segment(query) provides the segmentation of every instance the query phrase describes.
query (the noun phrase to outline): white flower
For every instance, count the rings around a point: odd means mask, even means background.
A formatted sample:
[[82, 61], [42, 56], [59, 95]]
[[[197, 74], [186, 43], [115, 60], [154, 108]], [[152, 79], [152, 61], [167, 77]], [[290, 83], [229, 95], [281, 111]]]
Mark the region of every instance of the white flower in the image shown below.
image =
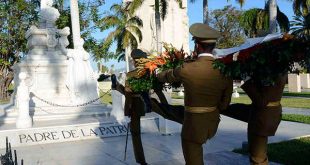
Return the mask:
[[233, 54], [233, 61], [237, 61], [239, 53], [240, 52], [237, 52]]

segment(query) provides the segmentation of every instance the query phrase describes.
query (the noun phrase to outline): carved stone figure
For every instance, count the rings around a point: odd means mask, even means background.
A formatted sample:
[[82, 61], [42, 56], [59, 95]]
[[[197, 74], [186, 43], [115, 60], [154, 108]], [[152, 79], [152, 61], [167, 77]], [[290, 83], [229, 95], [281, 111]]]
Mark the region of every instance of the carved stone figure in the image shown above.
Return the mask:
[[52, 7], [53, 3], [53, 0], [41, 0], [41, 9], [39, 13], [41, 19], [40, 24], [41, 22], [41, 28], [53, 28], [55, 27], [55, 23], [58, 18], [59, 18], [60, 14], [58, 10], [56, 8]]
[[80, 41], [78, 48], [74, 49], [69, 49], [67, 54], [68, 60], [68, 65], [67, 76], [66, 85], [70, 92], [72, 102], [77, 103], [84, 103], [96, 98], [97, 98], [97, 83], [95, 74], [92, 69], [89, 60], [90, 56], [89, 54], [82, 46], [84, 42], [81, 38]]

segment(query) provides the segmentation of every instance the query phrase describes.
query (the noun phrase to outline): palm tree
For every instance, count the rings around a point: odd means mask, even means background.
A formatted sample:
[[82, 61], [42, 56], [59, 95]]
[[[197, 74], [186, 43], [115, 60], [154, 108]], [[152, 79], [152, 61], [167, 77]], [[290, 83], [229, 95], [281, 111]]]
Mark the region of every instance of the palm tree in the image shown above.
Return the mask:
[[[275, 33], [277, 30], [277, 10], [278, 12], [277, 1], [275, 0], [268, 0], [267, 5], [268, 3], [268, 10], [267, 10], [269, 13], [269, 33]], [[245, 3], [245, 0], [236, 0], [241, 6]]]
[[291, 27], [292, 25], [291, 31], [292, 29], [292, 34], [303, 40], [309, 41], [310, 39], [310, 14], [309, 14], [305, 16], [299, 15], [294, 16], [293, 21], [291, 21]]
[[309, 14], [310, 4], [310, 0], [290, 0], [293, 1], [293, 9], [294, 13], [298, 16], [301, 15], [305, 16]]
[[[269, 27], [269, 17], [268, 10], [264, 9], [254, 8], [255, 9], [251, 9], [244, 12], [241, 17], [240, 22], [241, 28], [242, 26], [244, 30], [246, 35], [250, 37], [257, 37], [258, 33], [261, 31], [268, 31]], [[277, 18], [276, 18], [281, 31], [285, 32], [289, 31], [289, 21], [286, 15], [279, 10], [279, 8], [277, 8]]]
[[268, 0], [269, 14], [269, 33], [275, 33], [277, 30], [277, 1], [275, 0]]
[[[137, 48], [139, 42], [141, 42], [142, 38], [142, 34], [140, 28], [143, 27], [143, 23], [141, 19], [140, 18], [136, 16], [132, 16], [128, 11], [127, 4], [113, 4], [110, 9], [113, 13], [109, 15], [98, 21], [97, 25], [100, 29], [102, 31], [112, 28], [115, 29], [109, 33], [102, 46], [108, 48], [110, 47], [113, 42], [117, 42], [116, 50], [116, 54], [120, 54], [125, 51], [125, 49], [131, 48], [132, 49]], [[126, 57], [127, 65], [127, 71], [129, 71], [128, 57]]]

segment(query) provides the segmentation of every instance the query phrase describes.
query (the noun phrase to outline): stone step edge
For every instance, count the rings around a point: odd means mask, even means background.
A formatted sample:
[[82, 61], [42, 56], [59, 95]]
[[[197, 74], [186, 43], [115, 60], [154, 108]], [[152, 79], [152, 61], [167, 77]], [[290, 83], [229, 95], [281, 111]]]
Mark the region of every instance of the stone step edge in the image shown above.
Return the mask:
[[[100, 139], [104, 140], [104, 138], [119, 136], [126, 136], [127, 132], [127, 122], [119, 123], [116, 121], [114, 122], [96, 122], [79, 124], [65, 125], [56, 126], [36, 127], [31, 128], [19, 129], [6, 130], [0, 131], [0, 149], [5, 147], [5, 137], [7, 136], [12, 147], [24, 147], [26, 146], [37, 145], [55, 143], [83, 140], [94, 139], [102, 138]], [[156, 117], [141, 119], [141, 123], [143, 123], [144, 127], [142, 132], [150, 132], [159, 131], [156, 123]]]
[[[104, 106], [98, 105], [91, 105], [93, 106], [86, 107], [84, 107], [88, 109], [65, 110], [67, 109], [57, 110], [52, 110], [52, 108], [43, 110], [41, 108], [31, 109], [30, 111], [31, 115], [30, 115], [34, 121], [42, 120], [47, 121], [47, 120], [64, 119], [68, 119], [73, 118], [77, 116], [85, 116], [98, 115], [109, 116], [112, 109], [113, 108], [108, 106], [102, 105]], [[18, 115], [17, 111], [13, 109], [8, 109], [4, 114], [0, 116], [0, 122], [7, 123], [13, 123], [15, 122]], [[67, 108], [70, 109], [75, 109], [73, 108]]]
[[[61, 124], [59, 125], [43, 126], [42, 127], [34, 125], [36, 126], [29, 128], [19, 128], [7, 129], [1, 130], [0, 128], [0, 133], [6, 131], [11, 131], [9, 130], [15, 131], [19, 131], [35, 129], [49, 128], [54, 127], [60, 127], [75, 126], [79, 126], [93, 124], [107, 124], [120, 123], [120, 122], [116, 120], [114, 119], [112, 120], [115, 120], [114, 122], [110, 120], [108, 121], [102, 121], [92, 122], [94, 121], [87, 123], [70, 124], [65, 125]], [[140, 119], [141, 121], [141, 122], [149, 120], [155, 120], [159, 118], [155, 116], [150, 116], [152, 117], [145, 117]], [[49, 120], [39, 120], [42, 121], [51, 121]], [[127, 123], [129, 121], [124, 121], [126, 120], [122, 121]], [[12, 123], [5, 123], [8, 124], [14, 124]], [[105, 116], [103, 117], [107, 117], [109, 116]], [[65, 120], [68, 118], [63, 119]], [[86, 115], [85, 117], [87, 117]]]
[[[75, 113], [70, 113], [52, 114], [37, 114], [33, 116], [32, 115], [32, 120], [35, 121], [48, 121], [58, 119], [70, 119], [79, 116], [88, 116], [97, 115], [101, 115], [105, 117], [111, 116], [110, 115], [110, 111], [104, 111], [102, 112], [89, 112], [79, 113], [73, 114]], [[3, 124], [12, 123], [16, 122], [17, 114], [15, 115], [4, 116], [0, 117], [0, 122], [5, 123]]]

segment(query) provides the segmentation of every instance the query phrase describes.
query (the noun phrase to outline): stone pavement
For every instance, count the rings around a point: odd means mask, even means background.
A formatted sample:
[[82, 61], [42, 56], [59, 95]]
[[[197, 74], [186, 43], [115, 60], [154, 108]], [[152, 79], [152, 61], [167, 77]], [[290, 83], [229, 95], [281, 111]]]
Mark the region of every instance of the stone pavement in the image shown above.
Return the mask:
[[[12, 148], [17, 150], [18, 159], [24, 158], [24, 165], [34, 165], [38, 164], [47, 165], [123, 165], [132, 165], [136, 164], [134, 158], [130, 136], [129, 135], [128, 144], [127, 158], [124, 162], [124, 156], [125, 136], [116, 137], [70, 142], [50, 144], [46, 144], [24, 147]], [[222, 116], [221, 121], [217, 135], [211, 140], [204, 145], [204, 152], [205, 164], [218, 165], [239, 165], [248, 164], [248, 157], [243, 156], [229, 151], [241, 147], [243, 141], [246, 141], [246, 124], [242, 122], [234, 120], [228, 117]], [[180, 133], [176, 133], [171, 135], [162, 135], [157, 132], [147, 132], [142, 135], [143, 143], [147, 162], [153, 165], [180, 165], [184, 164], [180, 139]], [[303, 136], [310, 134], [310, 125], [298, 123], [282, 121], [276, 136], [270, 138], [270, 142], [277, 142]], [[0, 153], [4, 153], [4, 150], [0, 150]]]
[[283, 113], [286, 114], [296, 114], [310, 116], [310, 110], [308, 109], [299, 108], [295, 108], [283, 107]]

